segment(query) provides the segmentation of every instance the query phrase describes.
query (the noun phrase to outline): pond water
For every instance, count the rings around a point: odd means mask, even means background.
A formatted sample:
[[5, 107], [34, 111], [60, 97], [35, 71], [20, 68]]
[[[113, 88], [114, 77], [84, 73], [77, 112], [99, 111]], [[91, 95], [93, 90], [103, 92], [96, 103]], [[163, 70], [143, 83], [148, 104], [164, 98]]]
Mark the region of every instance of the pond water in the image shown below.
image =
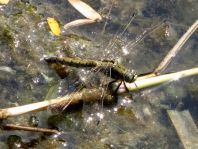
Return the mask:
[[[61, 79], [43, 60], [45, 56], [77, 56], [82, 58], [115, 60], [120, 62], [129, 69], [133, 69], [139, 74], [150, 72], [154, 70], [166, 54], [186, 31], [198, 18], [198, 2], [195, 0], [188, 0], [184, 1], [178, 0], [125, 0], [121, 1], [117, 0], [87, 0], [85, 1], [103, 16], [103, 21], [66, 30], [62, 29], [62, 35], [58, 38], [51, 33], [47, 24], [47, 17], [53, 17], [57, 19], [61, 26], [73, 20], [85, 17], [78, 12], [65, 0], [45, 0], [41, 1], [33, 0], [17, 0], [10, 1], [8, 5], [0, 5], [0, 92], [1, 108], [6, 108], [45, 100], [65, 95], [78, 90], [79, 85], [84, 81], [86, 85], [91, 86], [104, 81], [105, 77], [83, 69], [72, 69], [75, 73], [68, 75], [65, 79]], [[196, 114], [198, 111], [198, 92], [197, 76], [172, 82], [159, 86], [132, 93], [132, 97], [126, 96], [119, 96], [117, 100], [109, 105], [103, 105], [102, 102], [94, 103], [83, 103], [82, 107], [66, 111], [54, 109], [50, 109], [42, 112], [28, 114], [4, 120], [5, 123], [11, 123], [19, 125], [29, 125], [29, 120], [32, 115], [37, 117], [39, 121], [38, 127], [55, 128], [65, 132], [60, 135], [52, 135], [20, 131], [0, 131], [0, 148], [13, 148], [18, 145], [11, 143], [11, 136], [22, 140], [22, 148], [66, 148], [70, 149], [75, 148], [110, 148], [143, 149], [150, 148], [157, 149], [175, 148], [182, 149], [183, 146], [179, 139], [173, 126], [167, 115], [166, 110], [173, 109], [181, 110], [188, 109], [191, 113], [197, 125], [198, 119]], [[182, 50], [164, 72], [174, 72], [195, 67], [198, 63], [197, 41], [198, 37], [196, 32], [188, 41], [185, 45]], [[166, 28], [168, 31], [168, 37], [166, 34]]]

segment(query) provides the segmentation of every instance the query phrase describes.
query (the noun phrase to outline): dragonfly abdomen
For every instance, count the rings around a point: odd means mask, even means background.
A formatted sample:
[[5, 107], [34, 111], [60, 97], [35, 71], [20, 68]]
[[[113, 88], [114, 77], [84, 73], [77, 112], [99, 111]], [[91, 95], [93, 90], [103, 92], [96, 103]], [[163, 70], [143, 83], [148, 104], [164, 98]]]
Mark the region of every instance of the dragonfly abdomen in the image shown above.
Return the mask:
[[45, 58], [45, 61], [50, 64], [54, 63], [58, 64], [71, 66], [74, 67], [78, 67], [76, 68], [81, 67], [95, 67], [98, 65], [92, 60], [83, 60], [79, 58], [73, 58], [67, 57], [63, 58], [51, 57], [49, 58]]
[[83, 59], [76, 57], [78, 58], [71, 58], [67, 57], [63, 58], [52, 57], [50, 58], [46, 58], [45, 61], [51, 64], [55, 63], [56, 64], [66, 65], [74, 67], [94, 67], [98, 69], [95, 69], [114, 79], [121, 80], [128, 82], [132, 82], [135, 80], [136, 76], [136, 75], [132, 70], [131, 72], [123, 66], [114, 62], [115, 61], [109, 61], [105, 60], [101, 61], [97, 60]]

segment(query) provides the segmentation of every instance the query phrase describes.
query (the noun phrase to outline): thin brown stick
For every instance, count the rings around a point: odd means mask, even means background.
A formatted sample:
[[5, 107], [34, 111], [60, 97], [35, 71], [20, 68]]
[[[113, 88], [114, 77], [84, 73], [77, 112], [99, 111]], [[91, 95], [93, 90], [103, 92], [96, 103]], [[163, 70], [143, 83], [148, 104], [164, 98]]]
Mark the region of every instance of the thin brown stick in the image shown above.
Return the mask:
[[45, 128], [36, 127], [22, 126], [11, 124], [2, 124], [1, 126], [0, 124], [0, 128], [6, 130], [21, 130], [26, 131], [37, 132], [52, 133], [59, 134], [60, 132], [58, 130]]
[[190, 37], [196, 30], [198, 27], [198, 20], [195, 21], [195, 22], [187, 31], [180, 39], [175, 45], [169, 52], [166, 56], [161, 62], [159, 65], [154, 71], [155, 74], [159, 74], [168, 66], [171, 61], [177, 54], [181, 49], [186, 42]]

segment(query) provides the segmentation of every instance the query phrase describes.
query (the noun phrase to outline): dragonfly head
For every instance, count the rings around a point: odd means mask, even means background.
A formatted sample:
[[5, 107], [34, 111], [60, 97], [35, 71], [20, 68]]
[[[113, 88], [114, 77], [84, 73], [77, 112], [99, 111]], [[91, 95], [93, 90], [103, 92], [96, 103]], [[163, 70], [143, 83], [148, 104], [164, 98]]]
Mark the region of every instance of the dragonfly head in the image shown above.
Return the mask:
[[124, 81], [131, 83], [136, 80], [137, 76], [137, 75], [134, 71], [134, 70], [130, 71], [127, 71], [126, 75], [125, 73]]

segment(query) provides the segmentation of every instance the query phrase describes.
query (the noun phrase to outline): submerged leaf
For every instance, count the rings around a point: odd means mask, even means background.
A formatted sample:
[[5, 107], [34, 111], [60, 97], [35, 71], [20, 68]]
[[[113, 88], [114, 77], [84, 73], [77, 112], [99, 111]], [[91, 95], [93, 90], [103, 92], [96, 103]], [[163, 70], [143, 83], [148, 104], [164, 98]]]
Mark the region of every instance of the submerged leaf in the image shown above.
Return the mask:
[[83, 15], [87, 18], [93, 20], [101, 20], [102, 18], [99, 13], [98, 13], [92, 8], [87, 4], [83, 2], [80, 0], [68, 0], [71, 5], [76, 9]]
[[0, 4], [8, 4], [9, 0], [0, 0]]
[[61, 32], [60, 27], [58, 23], [54, 18], [48, 17], [47, 20], [49, 26], [53, 34], [57, 36], [61, 36], [60, 35]]

